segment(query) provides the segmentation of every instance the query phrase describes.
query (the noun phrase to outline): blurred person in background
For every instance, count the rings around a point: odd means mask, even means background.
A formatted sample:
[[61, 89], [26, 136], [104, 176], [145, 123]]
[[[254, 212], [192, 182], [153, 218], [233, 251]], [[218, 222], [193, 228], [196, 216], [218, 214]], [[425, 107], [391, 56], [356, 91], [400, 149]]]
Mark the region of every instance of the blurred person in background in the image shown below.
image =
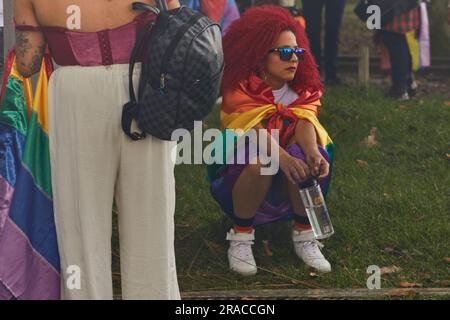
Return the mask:
[[306, 28], [306, 22], [303, 16], [302, 15], [301, 10], [298, 9], [295, 4], [295, 0], [280, 0], [279, 3], [283, 8], [285, 8], [290, 11], [291, 15], [293, 16], [295, 20], [297, 20], [304, 29]]
[[222, 33], [225, 34], [227, 30], [233, 21], [240, 18], [239, 10], [235, 0], [181, 0], [180, 2], [181, 4], [198, 11], [202, 13], [208, 17], [212, 20], [220, 24], [222, 28]]
[[[321, 72], [323, 71], [325, 76], [325, 84], [330, 85], [339, 85], [341, 82], [337, 74], [337, 62], [339, 43], [339, 38], [346, 0], [302, 0], [303, 6], [303, 14], [306, 20], [306, 31], [309, 39], [312, 52]], [[322, 12], [325, 7], [325, 34], [324, 63], [323, 69], [322, 54], [321, 34], [322, 28]]]
[[[388, 52], [392, 84], [387, 96], [403, 101], [408, 100], [417, 94], [417, 84], [415, 80], [413, 71], [418, 69], [420, 62], [425, 66], [429, 66], [429, 61], [423, 63], [420, 59], [420, 48], [421, 43], [417, 40], [420, 35], [420, 30], [426, 28], [428, 31], [428, 22], [425, 3], [421, 8], [420, 1], [412, 0], [393, 0], [401, 4], [396, 8], [403, 8], [395, 11], [393, 19], [384, 25], [379, 32], [383, 44]], [[429, 59], [429, 42], [428, 44], [428, 61]]]

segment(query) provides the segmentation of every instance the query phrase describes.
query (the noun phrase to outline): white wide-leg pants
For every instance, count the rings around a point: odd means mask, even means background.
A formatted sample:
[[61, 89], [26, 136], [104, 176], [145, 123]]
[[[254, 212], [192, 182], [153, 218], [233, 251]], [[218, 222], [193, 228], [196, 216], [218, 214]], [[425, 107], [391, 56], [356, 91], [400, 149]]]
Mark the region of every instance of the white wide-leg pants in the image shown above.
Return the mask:
[[[145, 140], [134, 142], [122, 132], [121, 125], [122, 106], [129, 100], [128, 87], [128, 64], [110, 66], [89, 67], [71, 66], [58, 68], [51, 76], [49, 87], [49, 134], [54, 208], [61, 262], [61, 277], [62, 299], [113, 299], [111, 264], [112, 207], [115, 197], [119, 212], [120, 249], [122, 282], [122, 298], [127, 299], [180, 299], [174, 253], [174, 227], [175, 191], [173, 149], [177, 147], [174, 142], [165, 142], [149, 136]], [[138, 84], [140, 65], [136, 66], [134, 76], [135, 89]]]

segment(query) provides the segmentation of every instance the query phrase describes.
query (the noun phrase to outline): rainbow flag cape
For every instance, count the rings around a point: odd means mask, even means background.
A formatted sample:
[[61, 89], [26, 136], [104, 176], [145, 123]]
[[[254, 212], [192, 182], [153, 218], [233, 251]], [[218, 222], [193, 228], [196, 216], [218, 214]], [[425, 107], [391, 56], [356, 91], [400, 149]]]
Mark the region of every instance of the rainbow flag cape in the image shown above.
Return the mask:
[[[306, 157], [295, 139], [295, 130], [300, 118], [313, 124], [316, 132], [318, 148], [320, 152], [330, 164], [330, 175], [319, 182], [324, 195], [327, 195], [331, 179], [334, 155], [334, 143], [318, 120], [318, 109], [321, 105], [320, 98], [322, 94], [320, 91], [312, 93], [307, 91], [297, 92], [299, 95], [298, 99], [288, 106], [274, 103], [272, 88], [253, 74], [248, 80], [242, 81], [236, 90], [224, 94], [220, 114], [222, 135], [217, 137], [212, 146], [210, 164], [207, 168], [211, 194], [225, 213], [232, 216], [234, 212], [232, 201], [232, 187], [247, 161], [251, 161], [258, 151], [251, 143], [242, 143], [246, 133], [258, 124], [262, 124], [271, 135], [274, 129], [279, 130], [279, 145], [298, 159]], [[292, 218], [293, 211], [290, 202], [282, 199], [276, 193], [277, 184], [272, 184], [264, 200], [256, 213], [254, 225], [262, 225], [281, 220], [288, 220]]]
[[[237, 152], [231, 149], [236, 147], [236, 140], [240, 138], [234, 132], [237, 128], [245, 132], [265, 120], [268, 122], [267, 128], [269, 132], [273, 129], [279, 129], [281, 138], [280, 145], [285, 147], [295, 142], [294, 132], [296, 119], [306, 120], [314, 125], [316, 132], [318, 145], [326, 151], [330, 159], [330, 174], [334, 157], [334, 145], [332, 140], [318, 119], [318, 109], [321, 105], [320, 100], [321, 93], [313, 93], [303, 92], [297, 101], [286, 107], [280, 104], [274, 104], [271, 100], [271, 88], [262, 84], [260, 80], [255, 76], [251, 76], [249, 80], [243, 81], [238, 89], [230, 93], [224, 95], [220, 113], [221, 128], [223, 133], [221, 138], [216, 142], [223, 145], [223, 163], [208, 166], [208, 180], [212, 181], [218, 177], [219, 173], [227, 164], [225, 163], [231, 151]], [[291, 125], [286, 126], [286, 120], [290, 120]], [[328, 189], [328, 183], [326, 189], [322, 191], [327, 195]], [[217, 150], [219, 147], [213, 148]]]
[[10, 50], [4, 75], [0, 111], [0, 299], [39, 300], [60, 298], [60, 265], [53, 211], [48, 135], [47, 92], [48, 81], [52, 71], [52, 63], [48, 53], [44, 57], [37, 84], [34, 98], [32, 98], [32, 89], [30, 80], [22, 77], [16, 70], [14, 50]]

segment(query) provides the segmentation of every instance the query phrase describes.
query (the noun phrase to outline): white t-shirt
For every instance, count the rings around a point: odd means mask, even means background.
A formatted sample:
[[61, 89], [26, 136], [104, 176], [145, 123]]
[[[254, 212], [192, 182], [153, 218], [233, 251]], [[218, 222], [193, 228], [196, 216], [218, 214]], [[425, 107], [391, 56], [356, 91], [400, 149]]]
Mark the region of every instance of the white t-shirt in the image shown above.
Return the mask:
[[288, 106], [298, 99], [299, 95], [289, 87], [288, 83], [285, 83], [285, 84], [282, 88], [277, 90], [273, 90], [273, 94], [275, 99], [275, 103], [280, 103], [286, 106]]

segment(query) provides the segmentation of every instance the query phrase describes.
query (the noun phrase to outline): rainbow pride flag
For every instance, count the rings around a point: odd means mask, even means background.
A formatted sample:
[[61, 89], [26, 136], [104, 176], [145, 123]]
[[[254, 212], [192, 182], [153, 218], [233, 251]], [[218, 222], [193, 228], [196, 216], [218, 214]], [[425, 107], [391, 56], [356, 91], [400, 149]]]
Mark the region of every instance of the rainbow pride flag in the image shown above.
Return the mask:
[[0, 299], [39, 300], [55, 300], [60, 298], [60, 264], [53, 211], [48, 132], [47, 94], [49, 78], [53, 70], [50, 57], [47, 53], [43, 60], [33, 99], [30, 80], [22, 77], [16, 70], [14, 50], [10, 50], [4, 75], [0, 111]]

